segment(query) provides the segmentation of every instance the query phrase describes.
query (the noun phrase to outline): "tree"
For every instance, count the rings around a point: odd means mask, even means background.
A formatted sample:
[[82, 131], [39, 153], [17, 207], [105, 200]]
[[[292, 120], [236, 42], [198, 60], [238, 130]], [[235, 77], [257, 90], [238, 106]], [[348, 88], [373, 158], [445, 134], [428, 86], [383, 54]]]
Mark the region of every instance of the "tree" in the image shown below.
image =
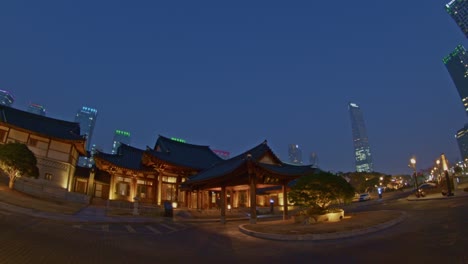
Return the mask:
[[296, 204], [312, 208], [318, 211], [326, 211], [331, 202], [338, 200], [349, 201], [353, 198], [355, 192], [353, 187], [344, 179], [331, 173], [322, 171], [315, 174], [303, 176], [304, 177], [299, 178], [295, 185], [291, 187], [289, 195], [290, 201]]
[[13, 189], [16, 178], [22, 176], [33, 177], [37, 178], [39, 175], [39, 170], [37, 167], [37, 160], [34, 154], [25, 144], [19, 143], [8, 143], [6, 144], [0, 145], [0, 167], [4, 172], [8, 174], [9, 178], [9, 188]]

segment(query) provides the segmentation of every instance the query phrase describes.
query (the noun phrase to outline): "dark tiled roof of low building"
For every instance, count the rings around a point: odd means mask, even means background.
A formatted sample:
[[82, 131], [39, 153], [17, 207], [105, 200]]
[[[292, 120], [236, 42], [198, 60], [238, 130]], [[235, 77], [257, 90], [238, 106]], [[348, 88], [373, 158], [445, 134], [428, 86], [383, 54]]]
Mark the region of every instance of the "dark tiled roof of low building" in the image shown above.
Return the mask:
[[145, 151], [125, 144], [121, 143], [117, 154], [111, 154], [100, 152], [95, 153], [95, 158], [99, 158], [107, 161], [119, 167], [125, 168], [133, 170], [139, 170], [148, 171], [152, 170], [151, 168], [143, 165], [142, 162], [142, 156]]
[[[286, 164], [280, 161], [267, 144], [265, 140], [264, 142], [241, 154], [232, 158], [221, 162], [189, 178], [184, 184], [185, 187], [193, 183], [206, 181], [215, 178], [224, 176], [238, 169], [242, 166], [246, 167], [246, 160], [250, 158], [255, 165], [267, 171], [277, 174], [288, 176], [288, 175], [295, 176], [302, 175], [313, 171], [313, 168], [309, 166], [298, 166]], [[274, 165], [260, 162], [260, 159], [265, 156], [269, 152], [272, 154], [273, 158], [278, 164]]]
[[0, 122], [6, 123], [19, 128], [38, 133], [47, 137], [51, 137], [59, 139], [70, 140], [85, 140], [85, 138], [80, 135], [80, 127], [79, 123], [66, 121], [52, 118], [31, 113], [6, 106], [0, 104]]
[[155, 145], [154, 149], [149, 149], [148, 152], [159, 159], [166, 161], [173, 164], [196, 169], [200, 170], [208, 168], [224, 160], [216, 154], [207, 146], [197, 145], [175, 141], [160, 135]]

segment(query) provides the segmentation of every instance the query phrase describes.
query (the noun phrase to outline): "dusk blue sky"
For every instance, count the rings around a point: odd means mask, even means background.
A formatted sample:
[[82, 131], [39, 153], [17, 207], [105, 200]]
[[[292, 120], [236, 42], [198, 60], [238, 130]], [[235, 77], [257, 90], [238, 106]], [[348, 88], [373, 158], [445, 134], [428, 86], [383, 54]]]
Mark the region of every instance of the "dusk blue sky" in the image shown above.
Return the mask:
[[443, 7], [449, 0], [334, 1], [200, 1], [14, 1], [0, 2], [0, 89], [10, 91], [15, 97], [14, 108], [25, 109], [30, 102], [43, 105], [50, 117], [73, 121], [76, 111], [84, 105], [98, 109], [98, 117], [92, 142], [110, 153], [114, 129], [131, 131], [133, 146], [140, 148], [153, 147], [158, 135], [183, 138], [189, 142], [231, 152], [232, 157], [266, 140], [278, 156], [286, 161], [288, 143], [299, 144], [303, 151], [304, 161], [308, 164], [310, 152], [317, 153], [320, 167], [326, 171], [355, 171], [350, 118], [347, 107], [348, 102], [357, 103], [363, 111], [376, 171], [392, 174], [411, 174], [407, 165], [410, 157], [415, 154], [420, 169], [430, 167], [441, 153], [445, 153], [451, 162], [461, 158], [454, 135], [465, 123], [467, 118], [455, 87], [442, 61], [458, 44], [466, 44], [466, 39]]

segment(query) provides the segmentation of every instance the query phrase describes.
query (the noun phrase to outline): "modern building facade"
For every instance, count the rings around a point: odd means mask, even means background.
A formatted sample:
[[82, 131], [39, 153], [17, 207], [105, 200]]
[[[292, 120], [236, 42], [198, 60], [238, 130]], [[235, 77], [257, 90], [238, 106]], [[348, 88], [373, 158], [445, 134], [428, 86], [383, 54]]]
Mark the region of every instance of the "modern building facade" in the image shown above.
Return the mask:
[[465, 125], [462, 129], [458, 130], [455, 136], [455, 137], [457, 141], [460, 153], [461, 160], [464, 160], [468, 158], [468, 124], [465, 124]]
[[11, 106], [14, 102], [14, 98], [10, 92], [4, 90], [0, 90], [0, 104], [2, 105]]
[[82, 135], [86, 136], [86, 150], [89, 154], [83, 157], [80, 157], [79, 161], [79, 165], [85, 167], [89, 167], [93, 165], [89, 162], [90, 158], [90, 151], [92, 147], [92, 137], [97, 117], [97, 110], [90, 107], [84, 106], [77, 111], [75, 118], [75, 122], [79, 123]]
[[446, 10], [460, 28], [465, 36], [468, 37], [468, 0], [451, 0], [450, 2], [446, 4]]
[[298, 144], [291, 144], [288, 146], [288, 150], [289, 162], [293, 164], [302, 164], [302, 151]]
[[318, 168], [319, 166], [319, 161], [317, 153], [313, 152], [312, 152], [309, 157], [309, 161], [311, 166], [315, 168]]
[[468, 53], [462, 45], [458, 45], [450, 54], [443, 59], [443, 61], [459, 94], [464, 108], [468, 115]]
[[130, 132], [125, 131], [121, 130], [115, 130], [113, 139], [112, 148], [111, 154], [116, 154], [118, 153], [118, 149], [122, 143], [128, 145], [130, 145], [131, 141], [131, 136]]
[[47, 115], [46, 114], [46, 111], [44, 107], [43, 106], [38, 104], [30, 103], [28, 107], [28, 112], [43, 116]]
[[355, 162], [356, 172], [373, 172], [373, 161], [366, 129], [363, 114], [360, 108], [357, 104], [353, 103], [349, 103], [348, 108], [350, 115], [352, 128], [353, 146], [354, 146]]

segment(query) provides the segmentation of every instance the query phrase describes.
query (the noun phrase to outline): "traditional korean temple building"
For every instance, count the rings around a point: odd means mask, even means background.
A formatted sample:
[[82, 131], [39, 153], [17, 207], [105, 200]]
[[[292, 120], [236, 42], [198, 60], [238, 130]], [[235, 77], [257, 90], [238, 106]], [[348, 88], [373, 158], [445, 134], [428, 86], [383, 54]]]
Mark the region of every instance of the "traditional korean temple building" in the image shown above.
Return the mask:
[[0, 105], [0, 144], [15, 142], [26, 144], [29, 149], [35, 154], [39, 171], [39, 175], [38, 179], [29, 179], [43, 186], [47, 186], [56, 187], [70, 191], [73, 189], [74, 178], [77, 160], [80, 155], [86, 155], [85, 144], [85, 138], [80, 135], [80, 127], [78, 123], [61, 120], [39, 115], [9, 107], [4, 105]]
[[[273, 195], [277, 204], [282, 206], [286, 218], [288, 208], [287, 195], [288, 183], [306, 174], [312, 173], [316, 170], [309, 166], [299, 166], [283, 163], [271, 150], [266, 141], [239, 155], [227, 160], [222, 159], [207, 146], [190, 144], [174, 140], [160, 135], [154, 147], [143, 150], [122, 144], [117, 154], [98, 153], [94, 156], [96, 166], [90, 173], [86, 187], [82, 187], [81, 191], [86, 190], [95, 197], [99, 197], [96, 191], [98, 184], [103, 185], [99, 188], [108, 190], [108, 197], [104, 196], [105, 192], [100, 192], [100, 198], [133, 202], [136, 197], [140, 202], [161, 205], [166, 201], [175, 202], [178, 206], [183, 207], [200, 209], [219, 208], [223, 218], [227, 207], [250, 207], [251, 217], [256, 222], [256, 207], [267, 205], [266, 197], [271, 198], [271, 192], [266, 195], [258, 195], [261, 191], [273, 187], [280, 187], [280, 191], [274, 191]], [[93, 174], [98, 175], [108, 175], [108, 182], [98, 182]], [[86, 177], [77, 177], [77, 181], [86, 182]]]

